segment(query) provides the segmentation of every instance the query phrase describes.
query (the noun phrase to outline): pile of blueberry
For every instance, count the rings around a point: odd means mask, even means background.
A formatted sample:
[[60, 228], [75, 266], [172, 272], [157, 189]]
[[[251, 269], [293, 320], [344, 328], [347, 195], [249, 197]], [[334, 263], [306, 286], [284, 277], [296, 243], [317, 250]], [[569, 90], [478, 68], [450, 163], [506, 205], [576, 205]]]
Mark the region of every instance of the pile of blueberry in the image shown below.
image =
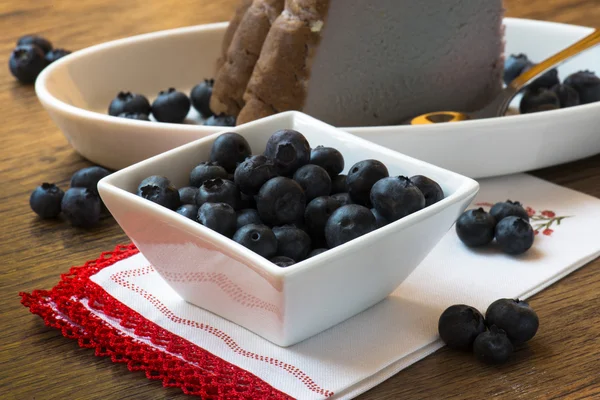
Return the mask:
[[[541, 76], [528, 85], [520, 103], [520, 113], [524, 114], [570, 107], [600, 101], [600, 79], [595, 73], [588, 70], [576, 72], [570, 75], [561, 83], [557, 69], [552, 69]], [[507, 85], [534, 65], [525, 54], [514, 54], [506, 58], [504, 72], [504, 81]]]
[[390, 177], [386, 165], [376, 160], [363, 160], [352, 166], [347, 175], [341, 175], [345, 165], [343, 155], [335, 148], [319, 146], [312, 149], [304, 135], [294, 130], [279, 130], [270, 137], [263, 154], [253, 155], [249, 144], [241, 135], [231, 132], [220, 135], [213, 144], [209, 161], [200, 163], [190, 173], [189, 186], [177, 189], [165, 176], [152, 176], [145, 179], [138, 186], [137, 195], [173, 210], [237, 242], [282, 267], [288, 266], [350, 241], [443, 199], [444, 193], [436, 182], [424, 176], [404, 177]]
[[494, 239], [502, 251], [508, 254], [515, 255], [524, 253], [532, 247], [535, 235], [532, 227], [529, 222], [529, 215], [519, 202], [508, 201], [494, 204], [489, 213], [482, 208], [466, 210], [456, 221], [456, 232], [461, 241], [469, 247], [478, 247], [490, 244]]
[[9, 59], [9, 69], [14, 77], [23, 83], [34, 83], [37, 77], [46, 66], [70, 53], [70, 51], [62, 49], [54, 49], [52, 43], [45, 38], [35, 35], [27, 35], [18, 39], [16, 48], [12, 52]]
[[102, 211], [102, 203], [97, 191], [97, 185], [100, 180], [111, 173], [107, 169], [97, 166], [94, 166], [78, 170], [72, 177], [70, 183], [70, 188], [65, 192], [53, 183], [44, 183], [36, 188], [31, 194], [30, 199], [30, 206], [34, 212], [44, 219], [51, 219], [58, 218], [61, 213], [64, 217], [72, 226], [86, 228], [91, 228], [99, 223]]
[[184, 121], [192, 105], [197, 110], [204, 120], [204, 126], [235, 126], [235, 117], [224, 115], [215, 115], [210, 108], [210, 99], [212, 95], [214, 80], [205, 80], [192, 88], [189, 98], [185, 93], [170, 88], [164, 91], [160, 91], [152, 106], [145, 96], [128, 92], [119, 92], [109, 105], [108, 115], [137, 120], [151, 121], [149, 117], [152, 113], [157, 122], [180, 123]]
[[473, 307], [462, 304], [450, 306], [441, 314], [438, 324], [438, 331], [441, 338], [449, 348], [461, 350], [472, 350], [476, 357], [486, 363], [493, 364], [500, 364], [508, 361], [516, 346], [523, 344], [533, 338], [537, 332], [539, 325], [539, 319], [535, 311], [524, 301], [509, 299], [498, 299], [489, 306], [484, 317], [478, 310]]

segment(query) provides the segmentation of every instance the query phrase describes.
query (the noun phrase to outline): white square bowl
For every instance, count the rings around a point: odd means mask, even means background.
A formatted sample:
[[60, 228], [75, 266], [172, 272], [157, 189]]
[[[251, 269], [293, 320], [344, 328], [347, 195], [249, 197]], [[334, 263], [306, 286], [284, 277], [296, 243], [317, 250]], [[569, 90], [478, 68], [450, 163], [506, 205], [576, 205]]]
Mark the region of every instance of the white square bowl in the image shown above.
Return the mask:
[[185, 300], [234, 322], [280, 346], [292, 345], [331, 327], [379, 302], [396, 289], [434, 247], [476, 195], [479, 186], [474, 180], [395, 152], [342, 131], [299, 112], [286, 112], [231, 129], [247, 139], [254, 153], [262, 153], [269, 137], [279, 129], [295, 129], [304, 134], [313, 148], [318, 145], [335, 147], [344, 155], [347, 171], [354, 163], [366, 159], [378, 159], [387, 166], [391, 175], [425, 175], [437, 181], [443, 188], [445, 197], [442, 201], [359, 238], [287, 268], [281, 268], [233, 241], [205, 227], [170, 210], [137, 196], [135, 192], [140, 181], [151, 175], [165, 175], [178, 187], [188, 185], [189, 171], [199, 163], [208, 159], [212, 143], [220, 134], [215, 134], [169, 151], [128, 167], [101, 180], [98, 186], [101, 197], [114, 217], [141, 252], [176, 292]]

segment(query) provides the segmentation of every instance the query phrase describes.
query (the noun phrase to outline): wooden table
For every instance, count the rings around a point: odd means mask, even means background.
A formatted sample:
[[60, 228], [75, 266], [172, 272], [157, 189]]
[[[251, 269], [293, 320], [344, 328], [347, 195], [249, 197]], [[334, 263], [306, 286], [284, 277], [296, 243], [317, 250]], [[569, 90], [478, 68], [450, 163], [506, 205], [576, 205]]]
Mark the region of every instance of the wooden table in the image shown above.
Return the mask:
[[[33, 316], [19, 304], [18, 292], [52, 287], [69, 267], [97, 257], [100, 253], [128, 240], [111, 217], [104, 220], [99, 228], [89, 232], [72, 229], [64, 223], [39, 221], [29, 208], [28, 199], [32, 188], [45, 181], [56, 182], [66, 188], [72, 172], [89, 164], [74, 152], [38, 102], [32, 87], [19, 85], [7, 72], [7, 60], [16, 39], [22, 34], [37, 32], [47, 36], [59, 47], [78, 49], [102, 42], [137, 34], [177, 27], [228, 20], [236, 0], [175, 0], [171, 1], [111, 0], [44, 0], [28, 1], [4, 0], [0, 5], [0, 66], [0, 104], [2, 110], [0, 172], [0, 253], [1, 265], [0, 317], [0, 397], [4, 399], [172, 399], [185, 397], [178, 389], [163, 389], [159, 382], [147, 380], [141, 373], [129, 373], [124, 365], [111, 363], [108, 359], [95, 357], [92, 351], [79, 348], [76, 343], [45, 327], [40, 318]], [[600, 398], [600, 261], [595, 261], [530, 300], [542, 319], [538, 337], [525, 349], [517, 352], [513, 363], [497, 368], [482, 366], [471, 357], [443, 349], [412, 366], [363, 395], [360, 399], [433, 399], [446, 398], [469, 399], [495, 398], [510, 399]], [[507, 15], [592, 26], [600, 23], [600, 6], [597, 0], [506, 0]], [[592, 195], [600, 196], [600, 155], [577, 163], [534, 172], [538, 176]]]

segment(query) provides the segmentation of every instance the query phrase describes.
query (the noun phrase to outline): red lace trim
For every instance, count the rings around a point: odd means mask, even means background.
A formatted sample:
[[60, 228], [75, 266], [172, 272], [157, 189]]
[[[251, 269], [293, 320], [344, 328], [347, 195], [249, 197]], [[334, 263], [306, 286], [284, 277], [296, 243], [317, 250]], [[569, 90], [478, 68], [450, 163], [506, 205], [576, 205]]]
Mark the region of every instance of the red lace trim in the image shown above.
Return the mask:
[[[83, 266], [70, 268], [69, 273], [61, 275], [61, 281], [51, 290], [36, 290], [31, 293], [20, 293], [21, 303], [43, 319], [46, 325], [60, 330], [65, 337], [77, 340], [80, 347], [95, 349], [96, 356], [106, 356], [116, 363], [125, 363], [130, 371], [144, 371], [148, 379], [161, 380], [164, 387], [180, 387], [185, 394], [200, 396], [204, 399], [266, 399], [270, 400], [291, 399], [288, 395], [275, 389], [253, 374], [225, 361], [205, 350], [149, 321], [115, 299], [88, 278], [100, 270], [139, 252], [132, 243], [127, 246], [118, 246], [114, 251], [102, 253], [98, 259], [86, 262]], [[80, 300], [86, 300], [89, 307], [119, 321], [120, 325], [132, 331], [137, 337], [150, 341], [155, 347], [124, 334], [93, 314]]]

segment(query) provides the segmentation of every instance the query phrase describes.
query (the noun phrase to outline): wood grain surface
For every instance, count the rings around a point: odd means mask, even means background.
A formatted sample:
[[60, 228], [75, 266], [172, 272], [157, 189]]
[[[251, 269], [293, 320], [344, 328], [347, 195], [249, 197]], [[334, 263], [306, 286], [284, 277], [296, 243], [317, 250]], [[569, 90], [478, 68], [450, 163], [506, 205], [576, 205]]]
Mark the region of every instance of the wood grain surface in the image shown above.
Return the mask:
[[[42, 182], [56, 182], [66, 188], [72, 172], [89, 164], [76, 154], [39, 104], [32, 87], [19, 84], [9, 75], [7, 65], [9, 53], [19, 35], [36, 32], [48, 37], [59, 47], [76, 50], [98, 43], [137, 34], [177, 27], [228, 20], [236, 0], [34, 0], [2, 0], [0, 4], [0, 105], [2, 118], [0, 128], [0, 283], [0, 399], [176, 399], [186, 397], [178, 389], [165, 389], [157, 381], [148, 381], [142, 373], [129, 373], [124, 365], [111, 363], [109, 359], [95, 357], [92, 351], [80, 349], [74, 341], [63, 338], [57, 331], [46, 328], [40, 318], [32, 315], [19, 304], [18, 292], [52, 287], [69, 267], [97, 257], [102, 252], [127, 241], [127, 237], [110, 217], [104, 219], [100, 227], [91, 231], [73, 229], [63, 222], [41, 222], [28, 208], [30, 190]], [[502, 367], [484, 367], [469, 356], [442, 349], [364, 394], [360, 399], [560, 399], [600, 399], [600, 261], [595, 261], [530, 300], [542, 320], [539, 335], [527, 347], [518, 351], [512, 362]], [[507, 15], [592, 26], [600, 24], [600, 0], [506, 0]], [[578, 162], [534, 172], [538, 176], [595, 196], [600, 196], [600, 156]]]

